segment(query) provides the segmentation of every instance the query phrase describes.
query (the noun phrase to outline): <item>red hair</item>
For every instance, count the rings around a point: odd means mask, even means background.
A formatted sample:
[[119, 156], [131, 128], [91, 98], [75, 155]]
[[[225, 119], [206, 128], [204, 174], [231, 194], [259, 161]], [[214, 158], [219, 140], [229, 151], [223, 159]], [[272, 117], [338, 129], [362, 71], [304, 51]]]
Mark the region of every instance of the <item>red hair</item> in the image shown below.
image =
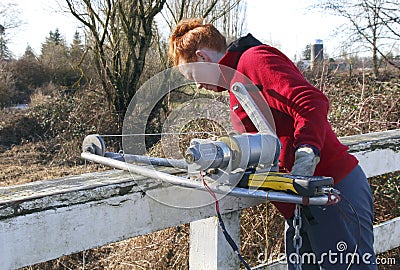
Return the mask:
[[225, 37], [211, 24], [203, 24], [202, 19], [187, 19], [179, 22], [176, 26], [169, 40], [169, 57], [173, 62], [175, 66], [179, 64], [180, 57], [187, 62], [194, 62], [197, 60], [196, 51], [200, 48], [204, 47], [215, 50], [219, 52], [225, 52], [227, 46]]

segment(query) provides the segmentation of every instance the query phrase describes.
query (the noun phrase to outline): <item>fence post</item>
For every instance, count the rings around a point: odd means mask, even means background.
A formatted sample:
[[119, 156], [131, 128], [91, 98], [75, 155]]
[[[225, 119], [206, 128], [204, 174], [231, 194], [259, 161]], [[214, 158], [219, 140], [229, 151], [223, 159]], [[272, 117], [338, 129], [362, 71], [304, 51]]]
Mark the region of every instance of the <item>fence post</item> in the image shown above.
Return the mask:
[[[196, 221], [190, 223], [190, 238], [189, 261], [189, 269], [228, 270], [236, 270], [240, 268], [240, 262], [236, 255], [225, 239], [223, 234], [219, 227], [217, 217], [212, 217], [205, 219]], [[235, 211], [221, 215], [226, 226], [225, 227], [235, 242], [239, 247], [240, 241], [240, 211]]]

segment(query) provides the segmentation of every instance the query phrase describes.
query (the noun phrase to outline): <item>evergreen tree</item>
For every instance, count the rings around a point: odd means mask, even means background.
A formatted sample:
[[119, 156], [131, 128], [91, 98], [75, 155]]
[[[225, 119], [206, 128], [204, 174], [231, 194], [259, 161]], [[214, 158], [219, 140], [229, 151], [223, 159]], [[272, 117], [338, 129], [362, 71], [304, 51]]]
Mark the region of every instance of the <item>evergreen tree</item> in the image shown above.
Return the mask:
[[23, 57], [24, 58], [36, 58], [36, 56], [34, 52], [32, 47], [29, 45], [28, 45], [25, 50]]
[[70, 54], [71, 60], [72, 62], [76, 62], [76, 64], [78, 64], [84, 52], [84, 46], [82, 43], [82, 41], [80, 35], [78, 31], [77, 30], [74, 34], [72, 43], [70, 47]]
[[7, 64], [5, 61], [0, 61], [0, 108], [11, 105], [13, 96], [14, 96], [15, 92], [15, 81], [12, 72], [8, 69]]
[[303, 51], [303, 60], [311, 60], [311, 45], [310, 44], [306, 45], [306, 46]]
[[65, 40], [62, 38], [60, 33], [57, 28], [54, 32], [50, 30], [48, 38], [46, 37], [45, 41], [42, 45], [41, 52], [39, 59], [43, 67], [48, 73], [52, 82], [57, 85], [64, 89], [69, 87], [74, 84], [79, 77], [73, 69], [70, 62], [69, 49], [66, 44]]
[[13, 72], [15, 76], [16, 80], [16, 84], [19, 91], [29, 95], [34, 88], [40, 87], [47, 82], [49, 82], [50, 79], [47, 73], [47, 71], [42, 65], [38, 58], [35, 54], [32, 48], [28, 45], [25, 50], [24, 55], [17, 60], [13, 65]]
[[52, 31], [49, 32], [49, 36], [47, 37], [46, 38], [44, 43], [42, 43], [41, 53], [42, 55], [46, 53], [46, 50], [53, 50], [55, 46], [60, 46], [60, 48], [64, 47], [66, 50], [66, 42], [62, 37], [57, 27], [54, 32]]
[[5, 28], [4, 26], [0, 24], [0, 60], [7, 59], [11, 58], [11, 55], [9, 50], [7, 46], [7, 40], [5, 36]]
[[50, 31], [49, 34], [48, 41], [50, 42], [54, 42], [55, 45], [59, 45], [64, 42], [63, 38], [62, 38], [58, 28], [57, 29], [56, 27], [55, 32]]

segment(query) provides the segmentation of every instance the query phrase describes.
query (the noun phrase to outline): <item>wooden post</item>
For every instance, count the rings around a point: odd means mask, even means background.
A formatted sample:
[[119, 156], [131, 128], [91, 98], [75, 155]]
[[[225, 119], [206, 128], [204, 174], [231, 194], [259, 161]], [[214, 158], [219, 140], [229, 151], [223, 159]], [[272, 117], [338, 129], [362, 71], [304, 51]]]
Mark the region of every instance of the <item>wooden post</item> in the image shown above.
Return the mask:
[[[190, 223], [190, 239], [189, 262], [189, 269], [228, 270], [236, 270], [240, 268], [240, 262], [237, 256], [227, 242], [219, 226], [217, 217], [212, 217], [205, 219]], [[240, 241], [240, 211], [236, 211], [221, 215], [225, 225], [226, 229], [234, 241], [239, 247]]]

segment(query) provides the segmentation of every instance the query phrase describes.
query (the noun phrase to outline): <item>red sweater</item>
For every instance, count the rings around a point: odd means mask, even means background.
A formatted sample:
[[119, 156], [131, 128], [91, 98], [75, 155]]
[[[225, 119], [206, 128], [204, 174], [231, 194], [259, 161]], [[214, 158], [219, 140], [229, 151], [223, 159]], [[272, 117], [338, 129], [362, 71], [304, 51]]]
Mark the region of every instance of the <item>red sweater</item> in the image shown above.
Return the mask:
[[[329, 107], [329, 101], [325, 95], [306, 80], [293, 62], [277, 49], [261, 43], [249, 34], [231, 44], [219, 64], [233, 68], [250, 79], [261, 91], [271, 110], [274, 120], [277, 134], [282, 145], [279, 161], [281, 171], [290, 172], [294, 162], [295, 148], [300, 145], [307, 144], [314, 146], [320, 151], [320, 160], [315, 171], [315, 175], [328, 176], [333, 177], [336, 184], [343, 179], [358, 164], [358, 160], [347, 152], [348, 147], [340, 143], [333, 131], [327, 119]], [[231, 120], [234, 128], [241, 132], [258, 132], [234, 95], [230, 92], [230, 108], [233, 115]], [[286, 219], [293, 216], [294, 205], [286, 203], [274, 203]], [[230, 86], [236, 81], [234, 76], [230, 82]]]

